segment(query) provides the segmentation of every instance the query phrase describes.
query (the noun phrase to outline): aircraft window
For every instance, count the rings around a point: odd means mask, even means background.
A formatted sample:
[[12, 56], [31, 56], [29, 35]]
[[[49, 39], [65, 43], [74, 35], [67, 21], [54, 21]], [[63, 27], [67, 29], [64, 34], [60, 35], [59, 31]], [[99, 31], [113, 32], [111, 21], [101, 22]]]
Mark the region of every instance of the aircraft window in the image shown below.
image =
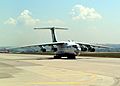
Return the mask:
[[67, 46], [67, 48], [71, 48], [71, 46]]
[[77, 45], [72, 45], [72, 47], [77, 48]]

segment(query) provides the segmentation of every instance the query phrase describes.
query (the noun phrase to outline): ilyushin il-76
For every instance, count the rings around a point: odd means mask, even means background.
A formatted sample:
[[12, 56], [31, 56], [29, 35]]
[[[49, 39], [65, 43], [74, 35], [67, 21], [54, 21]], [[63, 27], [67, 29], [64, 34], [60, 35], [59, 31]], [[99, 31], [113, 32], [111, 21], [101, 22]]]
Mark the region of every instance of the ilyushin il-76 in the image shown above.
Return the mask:
[[51, 30], [52, 40], [52, 41], [53, 42], [40, 44], [34, 45], [29, 46], [31, 47], [34, 46], [32, 47], [36, 46], [40, 47], [40, 48], [42, 52], [46, 52], [48, 50], [44, 47], [47, 46], [51, 46], [51, 51], [55, 52], [54, 59], [59, 59], [63, 57], [67, 57], [69, 59], [76, 59], [77, 54], [78, 55], [80, 55], [81, 52], [87, 52], [85, 51], [91, 52], [95, 52], [95, 47], [100, 48], [106, 48], [106, 47], [101, 45], [97, 45], [85, 43], [72, 41], [57, 41], [55, 33], [55, 30], [69, 30], [66, 28], [59, 28], [53, 27], [50, 27], [46, 28], [34, 28], [35, 30], [39, 29], [43, 29], [43, 30], [47, 29]]

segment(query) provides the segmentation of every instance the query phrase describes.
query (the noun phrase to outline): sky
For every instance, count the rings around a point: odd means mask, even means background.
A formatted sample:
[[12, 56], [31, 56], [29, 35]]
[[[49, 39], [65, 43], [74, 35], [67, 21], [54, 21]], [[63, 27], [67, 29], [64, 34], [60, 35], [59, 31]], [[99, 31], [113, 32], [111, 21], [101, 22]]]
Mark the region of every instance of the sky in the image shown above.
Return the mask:
[[0, 46], [22, 46], [26, 45], [39, 44], [49, 42], [51, 42], [51, 35], [49, 30], [35, 30], [32, 28], [38, 27], [42, 28], [43, 27], [62, 27], [69, 28], [69, 30], [65, 31], [61, 30], [63, 31], [57, 30], [56, 33], [58, 42], [59, 41], [63, 41], [72, 40], [81, 42], [92, 43], [97, 43], [101, 44], [108, 43], [120, 44], [120, 16], [120, 4], [119, 6], [120, 0], [1, 0], [0, 3]]

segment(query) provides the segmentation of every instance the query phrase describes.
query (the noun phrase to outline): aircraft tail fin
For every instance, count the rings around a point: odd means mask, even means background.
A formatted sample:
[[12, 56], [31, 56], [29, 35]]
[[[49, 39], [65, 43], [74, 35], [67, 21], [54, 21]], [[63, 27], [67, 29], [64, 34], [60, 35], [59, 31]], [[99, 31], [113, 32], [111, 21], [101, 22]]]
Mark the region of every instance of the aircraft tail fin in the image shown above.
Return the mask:
[[36, 29], [50, 29], [51, 30], [52, 38], [52, 42], [57, 42], [57, 41], [55, 33], [55, 29], [64, 30], [69, 30], [66, 28], [59, 28], [53, 27], [50, 27], [46, 28], [33, 28]]

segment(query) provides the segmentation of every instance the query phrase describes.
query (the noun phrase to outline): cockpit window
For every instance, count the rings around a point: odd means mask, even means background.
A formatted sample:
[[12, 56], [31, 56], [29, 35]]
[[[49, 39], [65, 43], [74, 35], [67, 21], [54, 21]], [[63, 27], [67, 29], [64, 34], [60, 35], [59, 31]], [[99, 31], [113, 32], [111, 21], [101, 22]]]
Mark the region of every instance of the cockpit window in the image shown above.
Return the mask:
[[72, 47], [77, 48], [77, 45], [72, 45]]

